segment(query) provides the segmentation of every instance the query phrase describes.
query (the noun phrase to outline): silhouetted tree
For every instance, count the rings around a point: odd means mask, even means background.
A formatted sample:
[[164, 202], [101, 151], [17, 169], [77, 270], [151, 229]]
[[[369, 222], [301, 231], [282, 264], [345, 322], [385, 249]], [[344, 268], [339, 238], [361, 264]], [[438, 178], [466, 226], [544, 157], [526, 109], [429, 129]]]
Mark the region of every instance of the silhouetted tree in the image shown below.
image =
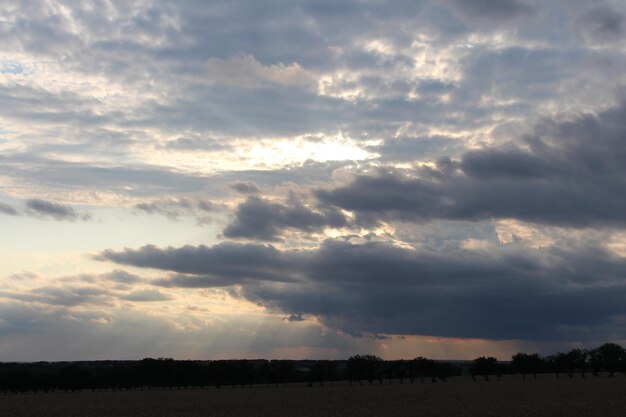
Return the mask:
[[569, 351], [565, 356], [565, 366], [566, 374], [572, 379], [576, 371], [580, 370], [582, 377], [585, 377], [585, 373], [587, 365], [587, 352], [578, 348], [576, 348]]
[[460, 375], [460, 371], [461, 371], [459, 367], [451, 363], [447, 362], [434, 362], [434, 372], [436, 377], [442, 382], [446, 382], [449, 377], [456, 376]]
[[367, 354], [368, 355], [356, 355], [349, 358], [347, 362], [347, 367], [349, 379], [351, 381], [358, 381], [361, 385], [361, 381], [364, 379], [368, 381], [371, 386], [374, 380], [379, 380], [382, 384], [383, 371], [382, 367], [383, 363], [382, 359], [376, 356]]
[[409, 366], [409, 376], [412, 384], [416, 378], [420, 379], [421, 383], [424, 383], [425, 378], [430, 377], [431, 372], [434, 366], [434, 361], [421, 356], [417, 357], [410, 361]]
[[323, 386], [325, 381], [329, 381], [333, 386], [335, 375], [337, 363], [336, 362], [327, 360], [319, 360], [314, 363], [310, 370], [311, 375], [312, 379], [318, 382], [320, 386]]
[[609, 373], [609, 377], [613, 377], [615, 372], [622, 370], [626, 361], [626, 353], [623, 347], [614, 343], [605, 343], [596, 349], [599, 360], [603, 370]]
[[561, 373], [566, 371], [567, 367], [568, 357], [567, 359], [567, 354], [560, 352], [546, 357], [546, 363], [550, 370], [550, 371], [554, 373], [556, 378], [559, 379]]
[[3, 386], [2, 390], [11, 392], [15, 394], [20, 393], [24, 393], [32, 389], [34, 378], [32, 371], [27, 368], [26, 366], [14, 365], [5, 372], [2, 378], [3, 382]]
[[227, 383], [228, 377], [228, 366], [227, 361], [219, 360], [209, 362], [207, 369], [209, 379], [214, 386], [219, 389], [220, 388]]
[[59, 374], [59, 387], [67, 392], [81, 391], [84, 388], [88, 386], [91, 375], [89, 371], [77, 365], [73, 364], [62, 368]]
[[406, 360], [396, 360], [398, 361], [394, 361], [394, 365], [395, 373], [396, 376], [399, 380], [400, 384], [403, 384], [404, 380], [408, 375], [409, 371], [408, 369], [408, 365]]
[[526, 377], [526, 374], [530, 373], [534, 374], [534, 379], [536, 379], [537, 374], [542, 368], [543, 364], [543, 360], [538, 353], [518, 353], [513, 355], [511, 365], [510, 365], [513, 372], [521, 373], [523, 381]]
[[589, 366], [592, 373], [595, 377], [599, 377], [599, 373], [603, 370], [602, 358], [597, 348], [587, 350]]
[[271, 360], [269, 366], [270, 364], [270, 377], [275, 386], [278, 386], [279, 383], [286, 384], [289, 379], [290, 375], [293, 371], [294, 367], [292, 362], [287, 360]]
[[489, 376], [494, 374], [498, 374], [499, 371], [497, 359], [494, 357], [487, 357], [481, 356], [481, 357], [474, 359], [471, 369], [472, 376], [473, 375], [483, 376], [485, 381], [489, 381]]
[[254, 365], [247, 360], [237, 360], [235, 366], [235, 379], [236, 383], [242, 387], [244, 387], [248, 385], [252, 386], [255, 382], [255, 370]]

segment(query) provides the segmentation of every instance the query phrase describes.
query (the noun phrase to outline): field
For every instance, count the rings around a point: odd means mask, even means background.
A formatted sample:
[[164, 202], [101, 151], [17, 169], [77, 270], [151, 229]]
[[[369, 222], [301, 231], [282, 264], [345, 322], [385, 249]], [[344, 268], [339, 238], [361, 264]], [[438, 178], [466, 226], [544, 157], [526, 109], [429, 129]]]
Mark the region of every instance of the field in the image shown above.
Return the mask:
[[462, 416], [466, 417], [507, 416], [553, 416], [574, 417], [579, 416], [626, 417], [626, 378], [620, 374], [614, 378], [594, 377], [568, 379], [563, 375], [558, 381], [553, 376], [541, 375], [538, 380], [522, 381], [519, 376], [506, 376], [500, 381], [474, 382], [464, 377], [452, 378], [446, 383], [431, 383], [349, 386], [344, 383], [335, 386], [313, 387], [302, 386], [206, 389], [99, 392], [10, 395], [0, 395], [0, 417], [21, 417], [26, 416], [49, 417], [119, 417], [123, 416], [144, 417], [179, 417], [204, 416], [227, 417], [252, 416], [266, 417], [349, 416]]

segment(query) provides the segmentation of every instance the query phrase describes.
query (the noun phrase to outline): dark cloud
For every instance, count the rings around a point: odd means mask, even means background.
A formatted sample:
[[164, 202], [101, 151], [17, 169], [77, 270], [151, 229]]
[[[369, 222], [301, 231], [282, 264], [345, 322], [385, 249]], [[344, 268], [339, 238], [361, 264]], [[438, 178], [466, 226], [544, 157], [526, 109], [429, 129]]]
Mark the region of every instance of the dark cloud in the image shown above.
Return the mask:
[[522, 143], [526, 146], [493, 147], [465, 153], [459, 161], [442, 158], [435, 169], [427, 168], [409, 172], [384, 173], [376, 176], [359, 176], [349, 185], [329, 190], [318, 190], [316, 194], [320, 201], [326, 204], [355, 212], [360, 219], [374, 223], [379, 220], [396, 220], [425, 222], [436, 219], [463, 220], [515, 219], [542, 224], [573, 227], [624, 225], [626, 208], [626, 172], [622, 166], [626, 156], [626, 101], [619, 106], [596, 114], [583, 115], [569, 122], [545, 122], [536, 132], [536, 136], [527, 136]]
[[259, 189], [253, 182], [236, 182], [238, 183], [231, 184], [231, 188], [236, 191], [243, 194], [255, 194], [261, 191]]
[[325, 227], [343, 227], [348, 225], [348, 219], [337, 209], [323, 209], [319, 211], [315, 211], [297, 201], [291, 201], [286, 205], [270, 202], [254, 196], [250, 196], [237, 207], [234, 220], [223, 230], [224, 236], [231, 238], [245, 238], [272, 241], [280, 240], [281, 231], [288, 228], [306, 231], [311, 231]]
[[534, 12], [534, 8], [525, 2], [517, 0], [447, 0], [442, 3], [451, 5], [455, 11], [459, 12], [464, 17], [482, 20], [488, 19], [498, 21], [511, 19], [523, 16], [528, 16]]
[[[191, 247], [160, 249], [148, 247], [120, 252], [106, 251], [99, 258], [136, 266], [163, 269], [178, 273], [189, 273], [191, 264], [195, 273], [185, 281], [171, 280], [156, 284], [171, 286], [217, 286], [201, 276], [233, 277], [231, 284], [242, 283], [240, 295], [269, 308], [297, 317], [315, 316], [328, 326], [352, 334], [414, 334], [452, 337], [541, 340], [577, 340], [581, 338], [608, 338], [624, 329], [618, 318], [626, 314], [622, 301], [626, 293], [623, 271], [626, 266], [625, 260], [592, 244], [550, 247], [539, 250], [525, 248], [515, 243], [496, 246], [484, 252], [448, 247], [438, 250], [411, 250], [380, 243], [355, 244], [339, 241], [327, 241], [318, 249], [306, 251], [294, 250], [279, 251], [265, 246], [221, 244], [213, 247]], [[240, 281], [237, 276], [257, 276], [255, 280]], [[219, 252], [221, 261], [214, 260]]]
[[[463, 68], [464, 76], [463, 82], [450, 92], [450, 102], [461, 111], [462, 123], [456, 124], [463, 131], [462, 125], [479, 126], [485, 122], [501, 125], [504, 121], [492, 119], [494, 112], [505, 114], [510, 117], [521, 117], [525, 119], [537, 110], [536, 106], [548, 102], [560, 102], [566, 99], [566, 95], [577, 98], [580, 91], [565, 93], [561, 92], [563, 79], [576, 78], [581, 72], [581, 63], [585, 63], [593, 57], [584, 50], [564, 48], [513, 46], [495, 49], [478, 45], [472, 52], [463, 57], [460, 64]], [[493, 98], [494, 103], [475, 103], [485, 97]], [[592, 73], [586, 80], [590, 83], [596, 79]], [[485, 96], [485, 90], [490, 92]]]
[[216, 211], [219, 207], [215, 204], [205, 200], [197, 200], [196, 203], [196, 208], [201, 211], [208, 212]]
[[71, 221], [82, 220], [88, 220], [92, 217], [87, 214], [80, 214], [70, 206], [44, 200], [38, 199], [30, 199], [26, 201], [26, 206], [34, 215], [44, 217], [51, 217], [57, 220], [67, 220]]
[[608, 43], [623, 40], [626, 33], [626, 16], [622, 13], [613, 9], [607, 5], [597, 5], [580, 16], [577, 20], [575, 26], [578, 32], [585, 41], [591, 43]]
[[300, 313], [296, 314], [291, 314], [287, 317], [283, 319], [290, 322], [300, 322], [306, 320], [306, 318]]
[[270, 280], [281, 281], [293, 279], [283, 271], [288, 265], [288, 260], [282, 252], [271, 246], [264, 246], [249, 244], [223, 243], [212, 247], [204, 246], [185, 246], [179, 249], [174, 248], [160, 249], [152, 245], [145, 246], [137, 251], [129, 249], [119, 252], [108, 250], [101, 253], [95, 259], [112, 261], [121, 264], [137, 266], [209, 277], [213, 279], [227, 280], [233, 284], [246, 280]]
[[12, 206], [4, 203], [0, 203], [0, 213], [8, 215], [12, 215], [15, 216], [19, 215], [19, 212]]
[[116, 269], [108, 273], [100, 275], [100, 278], [106, 281], [111, 281], [116, 283], [127, 284], [134, 284], [139, 283], [145, 280], [141, 277], [123, 270]]

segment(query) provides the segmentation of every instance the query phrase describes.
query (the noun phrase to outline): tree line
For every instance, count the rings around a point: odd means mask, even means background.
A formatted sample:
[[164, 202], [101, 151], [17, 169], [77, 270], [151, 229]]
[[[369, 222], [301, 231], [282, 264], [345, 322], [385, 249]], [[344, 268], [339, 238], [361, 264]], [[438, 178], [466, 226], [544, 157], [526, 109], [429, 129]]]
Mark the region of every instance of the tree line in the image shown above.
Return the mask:
[[611, 377], [620, 372], [626, 374], [626, 350], [618, 344], [607, 343], [593, 349], [576, 349], [543, 357], [537, 353], [516, 353], [510, 361], [500, 362], [494, 357], [480, 357], [470, 362], [460, 361], [455, 362], [437, 361], [420, 356], [410, 360], [384, 360], [374, 355], [355, 355], [346, 360], [224, 360], [206, 361], [176, 360], [168, 358], [147, 358], [137, 361], [40, 362], [32, 363], [0, 363], [0, 393], [51, 392], [59, 391], [74, 392], [83, 390], [194, 389], [209, 387], [221, 388], [225, 386], [244, 387], [262, 384], [270, 386], [278, 386], [290, 383], [305, 383], [309, 385], [332, 385], [337, 381], [346, 381], [351, 385], [394, 383], [446, 382], [450, 377], [469, 374], [474, 381], [482, 380], [489, 381], [490, 377], [499, 379], [506, 374], [518, 374], [525, 380], [527, 375], [535, 376], [542, 373], [553, 373], [557, 379], [563, 374], [571, 378], [577, 374], [583, 377], [590, 374], [599, 377], [602, 372]]

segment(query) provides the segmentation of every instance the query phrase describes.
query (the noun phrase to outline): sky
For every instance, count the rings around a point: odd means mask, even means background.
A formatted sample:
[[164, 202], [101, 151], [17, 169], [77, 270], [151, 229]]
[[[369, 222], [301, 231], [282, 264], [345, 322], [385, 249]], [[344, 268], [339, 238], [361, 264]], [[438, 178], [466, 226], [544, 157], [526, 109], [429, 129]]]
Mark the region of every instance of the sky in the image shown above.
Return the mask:
[[544, 353], [626, 340], [626, 2], [614, 0], [381, 0], [207, 1], [116, 0], [70, 1], [21, 0], [0, 2], [0, 361], [173, 358], [182, 359], [259, 358], [345, 358], [356, 353], [372, 353], [388, 359], [416, 357], [468, 359], [491, 354], [505, 360], [520, 350]]

